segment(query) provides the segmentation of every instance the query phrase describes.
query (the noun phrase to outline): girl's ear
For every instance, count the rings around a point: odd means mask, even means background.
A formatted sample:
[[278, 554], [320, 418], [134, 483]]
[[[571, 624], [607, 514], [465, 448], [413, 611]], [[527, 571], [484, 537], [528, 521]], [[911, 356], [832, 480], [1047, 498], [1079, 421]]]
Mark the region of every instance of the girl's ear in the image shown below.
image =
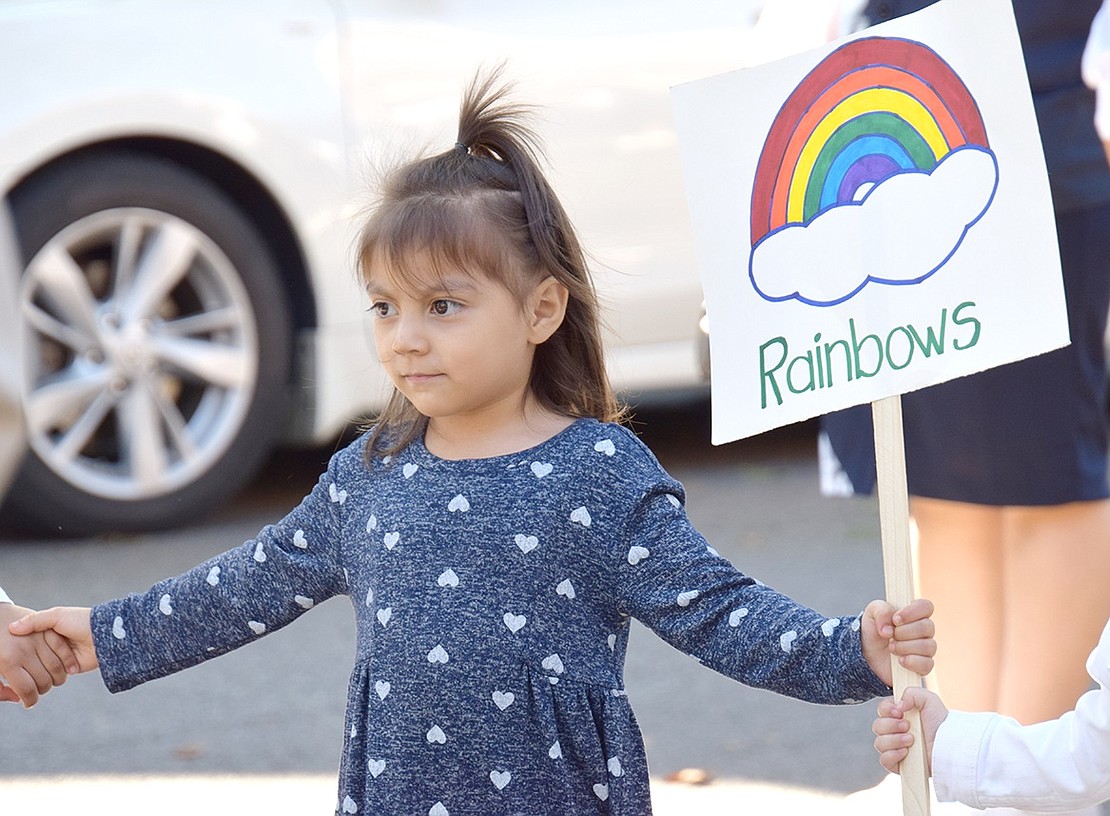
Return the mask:
[[568, 289], [552, 276], [548, 276], [535, 287], [528, 301], [526, 315], [530, 328], [530, 341], [537, 346], [550, 338], [561, 325], [565, 316], [568, 299]]

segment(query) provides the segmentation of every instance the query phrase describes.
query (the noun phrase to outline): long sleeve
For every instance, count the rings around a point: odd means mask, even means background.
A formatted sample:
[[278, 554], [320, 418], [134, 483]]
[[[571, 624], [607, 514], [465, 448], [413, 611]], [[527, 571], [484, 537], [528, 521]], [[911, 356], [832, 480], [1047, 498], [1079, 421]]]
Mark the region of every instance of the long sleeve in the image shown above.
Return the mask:
[[345, 577], [338, 565], [339, 526], [333, 475], [328, 471], [299, 506], [277, 524], [263, 528], [257, 537], [178, 576], [160, 582], [143, 594], [136, 594], [93, 607], [92, 621], [94, 639], [104, 684], [114, 693], [195, 665], [285, 626], [312, 606], [345, 590]]
[[1002, 806], [1020, 807], [1039, 812], [1066, 812], [1093, 805], [1110, 798], [1110, 621], [1086, 666], [1099, 687], [1081, 697], [1075, 709], [1059, 719], [1024, 727], [1014, 720], [992, 713], [951, 712], [938, 731], [933, 750], [934, 785], [940, 801], [958, 800], [978, 808]]
[[827, 618], [742, 573], [713, 550], [689, 522], [679, 500], [671, 493], [661, 492], [646, 498], [630, 522], [627, 578], [621, 590], [626, 610], [672, 645], [710, 667], [745, 684], [816, 703], [831, 704], [855, 703], [890, 691], [875, 675], [862, 656], [858, 617]]

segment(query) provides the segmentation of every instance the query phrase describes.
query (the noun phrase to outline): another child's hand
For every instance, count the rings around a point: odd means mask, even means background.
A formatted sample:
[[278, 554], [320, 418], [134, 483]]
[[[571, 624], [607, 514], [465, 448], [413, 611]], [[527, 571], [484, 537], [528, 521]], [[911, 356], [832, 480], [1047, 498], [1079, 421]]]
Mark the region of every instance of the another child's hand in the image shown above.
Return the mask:
[[86, 607], [54, 607], [49, 609], [25, 615], [8, 626], [10, 634], [27, 637], [35, 633], [54, 634], [65, 640], [71, 649], [77, 665], [76, 672], [89, 672], [99, 667], [91, 626], [91, 609]]
[[936, 652], [935, 629], [931, 616], [934, 608], [932, 602], [926, 599], [917, 599], [900, 610], [896, 610], [886, 601], [874, 601], [867, 606], [862, 617], [861, 634], [863, 655], [873, 672], [888, 686], [892, 685], [891, 655], [896, 655], [900, 665], [922, 677], [932, 671]]
[[33, 706], [41, 695], [47, 693], [52, 687], [63, 684], [70, 673], [76, 673], [79, 667], [78, 660], [67, 640], [53, 631], [46, 632], [28, 637], [17, 637], [7, 631], [4, 625], [30, 614], [32, 610], [4, 602], [0, 607], [0, 688], [0, 701], [21, 703], [27, 708]]
[[903, 715], [911, 709], [919, 709], [923, 735], [925, 740], [925, 756], [927, 773], [931, 773], [931, 754], [938, 729], [948, 715], [948, 710], [936, 694], [921, 687], [909, 687], [904, 691], [901, 701], [896, 703], [893, 698], [885, 698], [879, 703], [877, 719], [873, 723], [872, 730], [875, 735], [874, 746], [879, 755], [880, 763], [890, 772], [897, 773], [901, 763], [906, 757], [914, 739], [908, 722]]

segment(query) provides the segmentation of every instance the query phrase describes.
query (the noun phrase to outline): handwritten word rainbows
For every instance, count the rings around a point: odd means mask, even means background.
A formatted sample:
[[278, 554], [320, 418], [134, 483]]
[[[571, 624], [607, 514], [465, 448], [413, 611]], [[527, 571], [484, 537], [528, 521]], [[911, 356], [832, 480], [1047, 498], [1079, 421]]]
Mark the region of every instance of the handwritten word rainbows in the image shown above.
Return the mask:
[[[940, 56], [923, 44], [905, 39], [869, 37], [852, 41], [832, 52], [808, 73], [782, 105], [769, 130], [757, 164], [752, 190], [750, 278], [757, 293], [768, 301], [797, 300], [815, 306], [831, 306], [849, 299], [871, 282], [900, 285], [921, 283], [954, 256], [968, 231], [987, 212], [997, 188], [998, 168], [978, 106], [964, 82]], [[897, 243], [897, 262], [881, 261], [872, 248]]]
[[925, 45], [904, 39], [866, 38], [851, 42], [833, 52], [808, 74], [782, 106], [771, 127], [757, 166], [752, 200], [751, 233], [753, 245], [769, 233], [791, 223], [806, 223], [828, 207], [851, 201], [863, 186], [874, 184], [905, 170], [927, 171], [952, 150], [967, 145], [990, 147], [978, 106], [961, 79], [943, 59]]

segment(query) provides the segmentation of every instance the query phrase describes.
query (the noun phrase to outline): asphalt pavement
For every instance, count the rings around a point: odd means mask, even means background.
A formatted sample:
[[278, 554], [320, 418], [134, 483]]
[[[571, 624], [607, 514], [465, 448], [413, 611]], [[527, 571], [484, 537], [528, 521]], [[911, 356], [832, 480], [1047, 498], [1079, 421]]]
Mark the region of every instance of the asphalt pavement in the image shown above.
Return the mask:
[[[0, 814], [54, 812], [130, 814], [331, 813], [354, 629], [348, 605], [340, 599], [321, 605], [282, 632], [204, 665], [113, 697], [94, 673], [74, 678], [31, 710], [0, 706]], [[625, 677], [651, 761], [657, 815], [691, 814], [833, 812], [847, 793], [876, 785], [884, 776], [870, 744], [873, 706], [819, 707], [742, 686], [701, 666], [638, 626], [632, 637]], [[818, 494], [814, 425], [808, 423], [717, 448], [708, 444], [708, 415], [703, 406], [682, 411], [643, 412], [639, 429], [667, 469], [687, 486], [690, 517], [716, 548], [743, 570], [827, 615], [855, 613], [883, 591], [876, 503], [869, 499], [827, 499]], [[71, 541], [29, 540], [0, 532], [0, 583], [24, 605], [89, 604], [138, 590], [241, 542], [291, 507], [312, 484], [331, 451], [325, 449], [276, 455], [261, 478], [231, 505], [189, 527], [155, 534], [101, 537]]]

